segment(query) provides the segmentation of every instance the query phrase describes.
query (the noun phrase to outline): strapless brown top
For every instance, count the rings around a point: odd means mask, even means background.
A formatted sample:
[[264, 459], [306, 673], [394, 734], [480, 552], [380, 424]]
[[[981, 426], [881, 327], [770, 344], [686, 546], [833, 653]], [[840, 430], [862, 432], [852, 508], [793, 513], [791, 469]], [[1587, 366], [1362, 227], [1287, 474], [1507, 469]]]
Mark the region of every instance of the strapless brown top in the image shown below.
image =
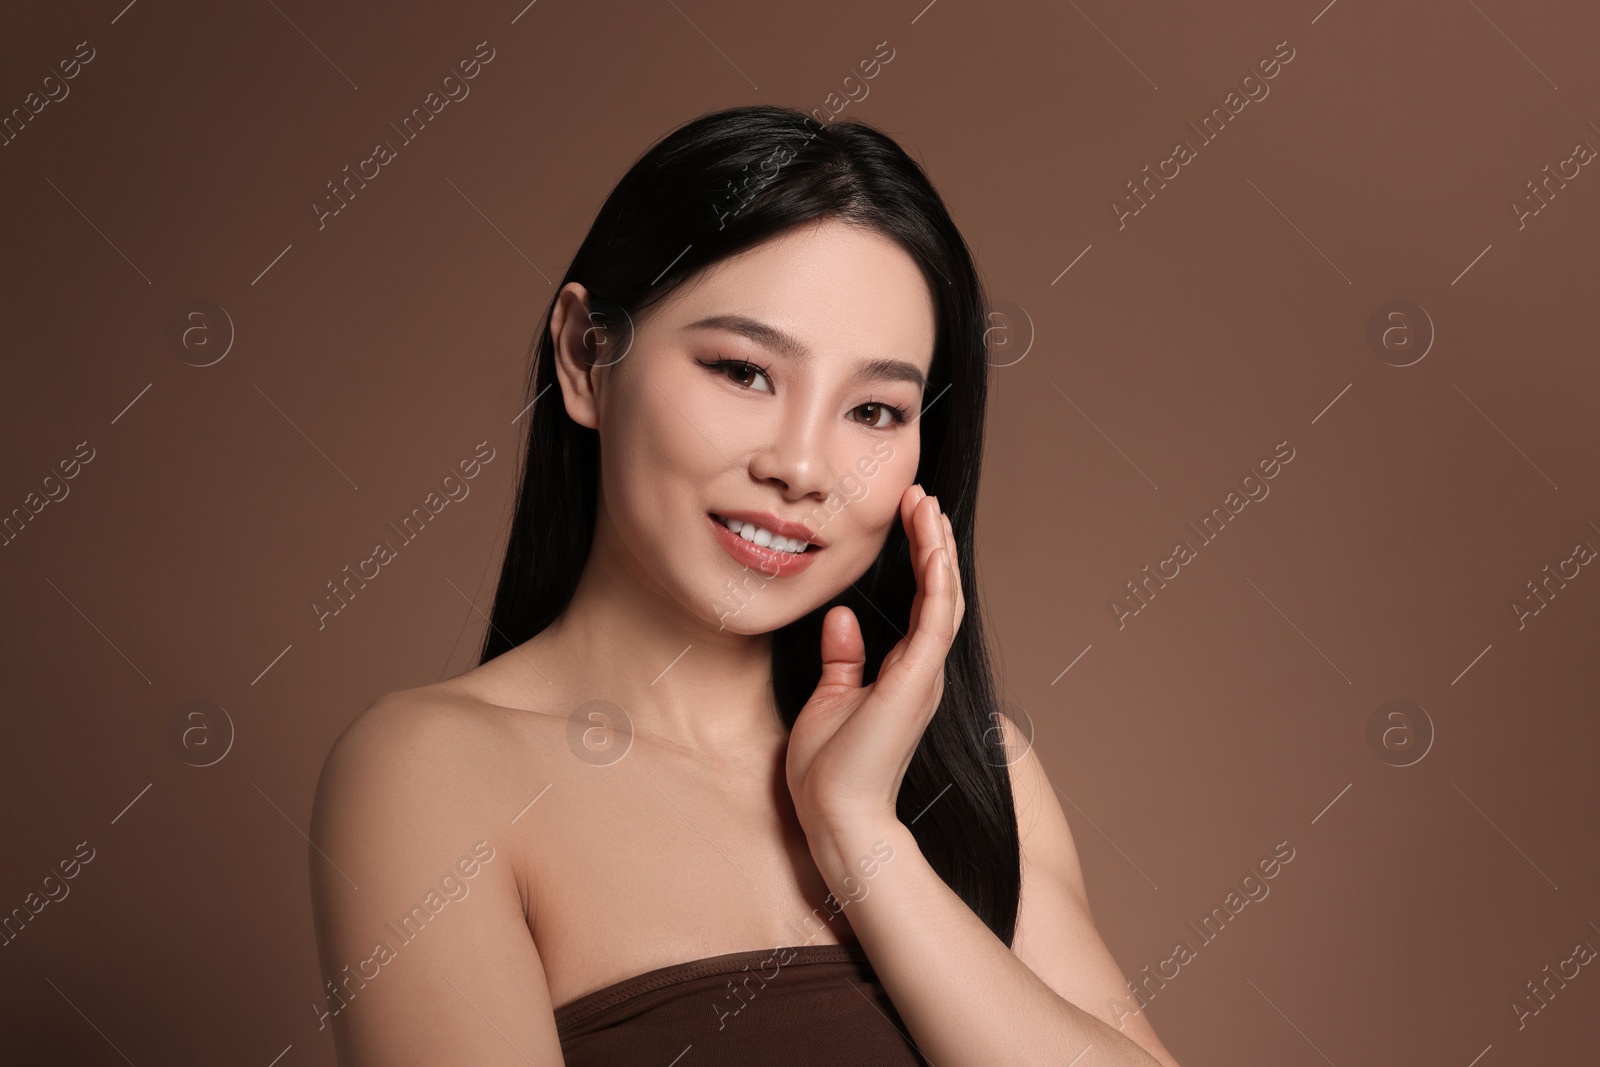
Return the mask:
[[885, 1067], [927, 1067], [859, 946], [806, 945], [736, 952], [655, 969], [591, 993], [554, 1011], [566, 1067], [634, 1067], [702, 1067], [730, 1064], [782, 1067], [819, 1064]]

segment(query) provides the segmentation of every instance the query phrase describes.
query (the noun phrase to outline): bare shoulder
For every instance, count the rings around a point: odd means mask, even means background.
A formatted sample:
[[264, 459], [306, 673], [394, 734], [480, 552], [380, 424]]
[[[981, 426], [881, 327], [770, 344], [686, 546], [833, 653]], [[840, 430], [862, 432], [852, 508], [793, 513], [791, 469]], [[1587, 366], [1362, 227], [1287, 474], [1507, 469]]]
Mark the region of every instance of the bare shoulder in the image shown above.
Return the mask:
[[1001, 725], [1025, 869], [1029, 867], [1048, 869], [1088, 912], [1088, 899], [1075, 841], [1058, 799], [1059, 794], [1034, 750], [1032, 736], [1003, 712], [996, 712]]
[[1067, 798], [1052, 782], [1026, 734], [1005, 713], [998, 713], [1006, 747], [1022, 856], [1022, 890], [1012, 948], [1015, 954], [1059, 996], [1123, 1033], [1165, 1067], [1177, 1067], [1177, 1062], [1162, 1044], [1137, 999], [1129, 995], [1127, 982], [1092, 918], [1084, 876], [1070, 825], [1058, 798]]
[[318, 804], [346, 801], [393, 802], [402, 793], [461, 814], [493, 810], [508, 787], [526, 775], [553, 738], [552, 716], [541, 711], [506, 707], [488, 700], [458, 678], [445, 682], [389, 693], [374, 701], [347, 726], [325, 757], [318, 789]]
[[[316, 1006], [319, 1029], [331, 1024], [341, 1063], [416, 1065], [448, 1061], [507, 1065], [515, 1060], [502, 1035], [518, 1049], [539, 1049], [538, 1062], [560, 1062], [543, 966], [527, 921], [530, 897], [521, 873], [510, 791], [526, 753], [538, 749], [515, 710], [495, 706], [447, 684], [387, 694], [364, 709], [335, 741], [324, 762], [313, 805], [310, 864], [319, 957], [325, 974], [326, 1003]], [[485, 1015], [495, 1019], [501, 1034], [482, 1026]]]

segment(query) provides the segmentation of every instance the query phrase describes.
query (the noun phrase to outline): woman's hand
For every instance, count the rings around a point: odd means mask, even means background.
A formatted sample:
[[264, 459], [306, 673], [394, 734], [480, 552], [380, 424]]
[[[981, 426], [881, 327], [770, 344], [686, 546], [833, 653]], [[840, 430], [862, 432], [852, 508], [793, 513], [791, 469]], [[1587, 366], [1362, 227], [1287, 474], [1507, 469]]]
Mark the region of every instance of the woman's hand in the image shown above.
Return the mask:
[[899, 511], [909, 539], [917, 589], [911, 610], [911, 631], [892, 648], [872, 685], [862, 686], [866, 654], [858, 620], [849, 608], [837, 605], [823, 619], [821, 643], [822, 671], [818, 687], [796, 718], [787, 746], [786, 777], [799, 821], [809, 835], [847, 828], [896, 822], [895, 805], [901, 782], [921, 736], [939, 706], [944, 687], [944, 660], [964, 612], [954, 534], [948, 519], [917, 484], [903, 494]]

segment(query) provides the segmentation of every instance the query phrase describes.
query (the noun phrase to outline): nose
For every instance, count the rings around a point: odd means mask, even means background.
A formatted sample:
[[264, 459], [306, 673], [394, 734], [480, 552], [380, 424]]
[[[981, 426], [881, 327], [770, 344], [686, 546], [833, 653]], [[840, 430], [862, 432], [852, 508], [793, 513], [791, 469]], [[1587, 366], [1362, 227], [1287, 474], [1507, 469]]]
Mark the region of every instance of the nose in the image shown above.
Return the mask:
[[825, 432], [820, 418], [802, 411], [792, 411], [777, 420], [770, 438], [752, 453], [748, 465], [753, 479], [777, 485], [789, 499], [802, 499], [809, 495], [826, 496], [830, 475], [824, 444]]

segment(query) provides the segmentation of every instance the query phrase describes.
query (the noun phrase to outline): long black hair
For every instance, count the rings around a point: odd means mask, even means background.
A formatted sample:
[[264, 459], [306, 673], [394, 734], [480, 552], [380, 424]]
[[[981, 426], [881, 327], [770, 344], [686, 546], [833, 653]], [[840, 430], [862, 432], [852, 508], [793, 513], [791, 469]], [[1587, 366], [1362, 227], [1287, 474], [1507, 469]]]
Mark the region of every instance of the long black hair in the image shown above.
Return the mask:
[[[774, 106], [745, 106], [703, 114], [658, 141], [633, 164], [606, 200], [561, 283], [578, 282], [592, 294], [591, 321], [621, 344], [631, 343], [630, 323], [704, 268], [800, 224], [832, 218], [870, 229], [895, 241], [918, 263], [934, 295], [938, 335], [920, 419], [921, 451], [916, 481], [938, 498], [954, 529], [968, 609], [946, 658], [944, 694], [904, 776], [896, 807], [931, 866], [1005, 944], [1013, 942], [1021, 879], [1015, 809], [976, 581], [973, 535], [986, 403], [985, 295], [969, 250], [924, 171], [888, 136], [860, 120], [821, 125], [801, 111]], [[480, 662], [487, 662], [540, 632], [566, 610], [593, 543], [600, 475], [598, 434], [572, 420], [561, 403], [549, 322], [552, 298], [530, 351], [529, 428], [513, 521]], [[907, 630], [916, 585], [907, 536], [897, 521], [872, 567], [837, 598], [773, 633], [773, 678], [779, 712], [790, 727], [820, 679], [820, 623], [833, 605], [849, 605], [860, 623], [866, 651], [865, 682], [874, 680], [886, 654]]]

